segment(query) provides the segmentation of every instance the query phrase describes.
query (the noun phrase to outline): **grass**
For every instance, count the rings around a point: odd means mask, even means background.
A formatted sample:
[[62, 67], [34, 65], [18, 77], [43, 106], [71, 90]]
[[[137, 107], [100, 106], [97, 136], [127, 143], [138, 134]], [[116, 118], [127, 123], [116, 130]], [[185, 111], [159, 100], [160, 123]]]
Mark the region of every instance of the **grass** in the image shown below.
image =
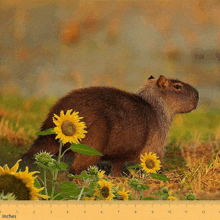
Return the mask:
[[36, 137], [34, 134], [38, 131], [40, 127], [42, 122], [42, 118], [46, 118], [46, 116], [51, 106], [56, 100], [55, 98], [46, 98], [36, 99], [32, 98], [28, 99], [24, 99], [18, 96], [5, 96], [1, 95], [0, 98], [0, 167], [7, 163], [11, 167], [23, 153], [29, 148]]
[[[195, 193], [199, 199], [219, 199], [220, 195], [219, 191], [220, 187], [220, 126], [220, 109], [214, 108], [210, 108], [205, 105], [200, 105], [198, 109], [188, 114], [177, 115], [175, 118], [167, 139], [166, 146], [166, 153], [163, 162], [164, 174], [172, 180], [167, 182], [150, 179], [145, 183], [150, 186], [150, 190], [145, 191], [144, 196], [151, 196], [149, 192], [156, 192], [164, 187], [169, 188], [180, 199], [185, 199], [186, 193]], [[36, 137], [34, 133], [38, 131], [50, 108], [56, 102], [56, 98], [33, 98], [25, 99], [18, 96], [8, 96], [0, 95], [0, 166], [7, 164], [11, 168], [21, 155], [29, 148]], [[122, 178], [116, 178], [110, 177], [114, 183], [128, 187], [128, 179], [135, 177], [135, 172], [131, 172]], [[109, 163], [103, 163], [99, 166], [109, 169]], [[66, 179], [65, 175], [60, 175], [61, 182]], [[73, 162], [71, 158], [69, 163]], [[132, 192], [132, 189], [126, 189]]]

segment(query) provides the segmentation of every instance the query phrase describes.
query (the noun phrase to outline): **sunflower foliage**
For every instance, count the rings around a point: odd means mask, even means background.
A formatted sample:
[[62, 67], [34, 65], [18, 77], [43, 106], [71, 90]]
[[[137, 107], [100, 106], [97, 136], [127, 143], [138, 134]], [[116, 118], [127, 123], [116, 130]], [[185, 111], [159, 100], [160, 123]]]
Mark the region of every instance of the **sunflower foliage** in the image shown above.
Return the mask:
[[[50, 196], [52, 200], [59, 198], [67, 199], [80, 200], [85, 193], [89, 194], [94, 193], [95, 184], [98, 180], [97, 173], [88, 174], [85, 170], [79, 175], [70, 175], [69, 178], [78, 178], [84, 181], [84, 185], [81, 187], [77, 184], [67, 181], [60, 183], [57, 181], [58, 171], [66, 171], [68, 165], [60, 160], [64, 155], [66, 151], [71, 150], [78, 153], [89, 155], [102, 155], [101, 153], [90, 147], [79, 143], [80, 140], [85, 137], [86, 130], [86, 126], [84, 122], [80, 122], [81, 117], [78, 116], [78, 112], [70, 113], [73, 111], [68, 109], [65, 115], [63, 110], [60, 113], [60, 117], [54, 114], [53, 121], [56, 126], [53, 128], [48, 129], [44, 131], [40, 131], [35, 134], [40, 135], [47, 135], [56, 134], [55, 139], [59, 139], [60, 143], [59, 152], [57, 161], [53, 159], [51, 154], [46, 152], [41, 152], [35, 155], [35, 162], [39, 167], [43, 169], [44, 176], [44, 180], [41, 180], [44, 186], [46, 195], [48, 195], [47, 184], [47, 170], [52, 174], [52, 190]], [[63, 145], [68, 142], [71, 143], [71, 146], [61, 154]], [[61, 189], [59, 192], [56, 190], [57, 186]]]
[[159, 199], [162, 200], [178, 200], [174, 195], [173, 197], [172, 189], [170, 192], [169, 189], [165, 188], [163, 188], [161, 192], [160, 190], [156, 193], [151, 193], [149, 194], [159, 196]]
[[[143, 193], [144, 191], [149, 189], [149, 186], [145, 184], [146, 180], [146, 179], [151, 178], [158, 180], [164, 181], [168, 181], [171, 180], [164, 175], [156, 173], [161, 167], [160, 161], [154, 153], [150, 152], [149, 154], [145, 153], [145, 155], [140, 157], [141, 163], [134, 166], [130, 166], [129, 169], [137, 168], [141, 168], [141, 173], [143, 173], [144, 178], [141, 179], [139, 175], [139, 179], [135, 178], [136, 179], [130, 179], [129, 182], [130, 187], [134, 189], [135, 190], [135, 194], [134, 199], [138, 198], [137, 197], [137, 191], [139, 192], [140, 196], [140, 200], [154, 200], [154, 198], [152, 197], [143, 197]], [[153, 195], [158, 195], [160, 199], [165, 200], [170, 199], [171, 200], [175, 200], [175, 196], [174, 199], [173, 199], [169, 193], [168, 189], [164, 189], [164, 191], [159, 191], [156, 193], [150, 193]]]
[[149, 187], [149, 186], [146, 185], [141, 182], [140, 180], [136, 179], [130, 179], [129, 181], [130, 187], [131, 185], [131, 188], [135, 189], [135, 200], [136, 198], [136, 192], [138, 191], [140, 194], [140, 200], [141, 200], [143, 196], [142, 196], [144, 191], [150, 188]]
[[60, 188], [62, 193], [66, 195], [68, 198], [69, 199], [75, 200], [79, 200], [83, 197], [92, 197], [95, 192], [95, 190], [94, 189], [97, 184], [98, 180], [98, 174], [94, 174], [92, 175], [90, 174], [86, 171], [82, 171], [80, 175], [75, 175], [69, 174], [68, 177], [73, 178], [79, 179], [83, 181], [83, 185], [81, 188], [79, 185], [69, 181], [68, 182], [64, 182], [60, 184]]
[[41, 151], [43, 152], [38, 153], [34, 155], [35, 157], [35, 164], [39, 165], [38, 166], [47, 170], [55, 171], [56, 169], [61, 170], [65, 170], [67, 168], [67, 164], [63, 163], [58, 163], [55, 159], [51, 158], [54, 156], [49, 153], [48, 154], [45, 150], [45, 152]]
[[136, 190], [139, 190], [137, 191], [141, 192], [145, 190], [149, 189], [149, 186], [142, 184], [140, 180], [136, 179], [130, 179], [129, 182], [130, 186]]
[[[49, 153], [45, 151], [44, 153], [43, 151], [39, 153], [34, 155], [35, 157], [35, 164], [37, 164], [42, 170], [43, 168], [44, 178], [44, 179], [40, 181], [43, 183], [46, 195], [48, 195], [47, 182], [48, 182], [47, 177], [47, 171], [49, 171], [51, 173], [52, 177], [52, 191], [50, 196], [51, 198], [51, 200], [54, 200], [56, 198], [54, 194], [56, 194], [57, 197], [58, 195], [62, 194], [55, 191], [55, 187], [56, 185], [59, 186], [59, 184], [57, 180], [57, 173], [60, 171], [64, 171], [66, 170], [68, 166], [67, 164], [63, 162], [59, 162], [52, 158], [54, 156]], [[36, 181], [35, 184], [40, 185], [39, 180], [36, 184]], [[38, 178], [40, 179], [39, 176]]]

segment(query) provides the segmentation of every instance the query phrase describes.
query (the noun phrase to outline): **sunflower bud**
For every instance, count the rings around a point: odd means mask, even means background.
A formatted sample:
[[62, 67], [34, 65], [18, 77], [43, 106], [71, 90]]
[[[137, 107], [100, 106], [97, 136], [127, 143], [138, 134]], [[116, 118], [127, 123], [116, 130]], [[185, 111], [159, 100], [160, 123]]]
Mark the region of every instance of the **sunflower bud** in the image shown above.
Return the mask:
[[52, 158], [53, 154], [52, 156], [51, 154], [46, 152], [47, 151], [43, 152], [43, 151], [39, 153], [38, 152], [35, 156], [34, 154], [36, 161], [37, 162], [39, 162], [46, 166], [53, 166], [54, 164], [55, 159]]
[[98, 174], [98, 168], [95, 166], [91, 166], [88, 168], [88, 172], [90, 175], [94, 175], [97, 176]]
[[0, 201], [7, 200], [16, 200], [16, 196], [12, 193], [8, 193], [5, 195], [4, 195], [3, 191], [1, 195], [0, 193]]

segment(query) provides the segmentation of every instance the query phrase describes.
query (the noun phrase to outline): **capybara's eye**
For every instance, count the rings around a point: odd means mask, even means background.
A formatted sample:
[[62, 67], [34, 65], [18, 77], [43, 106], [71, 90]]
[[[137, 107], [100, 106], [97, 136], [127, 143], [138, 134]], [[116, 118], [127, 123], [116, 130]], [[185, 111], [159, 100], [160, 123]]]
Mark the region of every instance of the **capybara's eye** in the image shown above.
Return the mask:
[[179, 90], [180, 88], [181, 90], [181, 86], [179, 85], [174, 85], [174, 88]]

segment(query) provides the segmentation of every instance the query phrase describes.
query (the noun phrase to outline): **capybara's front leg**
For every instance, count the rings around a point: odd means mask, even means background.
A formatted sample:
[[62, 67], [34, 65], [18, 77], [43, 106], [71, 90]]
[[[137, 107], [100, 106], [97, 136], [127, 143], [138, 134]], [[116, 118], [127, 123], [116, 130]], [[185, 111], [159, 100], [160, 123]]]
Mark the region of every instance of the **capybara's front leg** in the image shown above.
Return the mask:
[[118, 177], [123, 176], [123, 169], [124, 161], [116, 161], [118, 162], [114, 162], [112, 165], [112, 176]]

